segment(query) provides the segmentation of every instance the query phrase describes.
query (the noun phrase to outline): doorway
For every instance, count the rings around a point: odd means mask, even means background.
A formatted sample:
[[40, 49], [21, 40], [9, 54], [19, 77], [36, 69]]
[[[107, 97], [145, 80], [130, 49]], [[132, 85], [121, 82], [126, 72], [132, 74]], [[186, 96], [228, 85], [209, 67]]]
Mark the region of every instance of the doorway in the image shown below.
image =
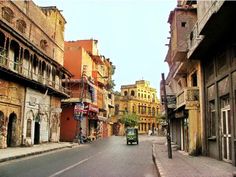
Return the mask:
[[35, 122], [34, 135], [34, 144], [39, 144], [40, 140], [40, 126], [39, 122]]
[[16, 115], [15, 113], [11, 113], [9, 117], [9, 119], [7, 129], [7, 147], [9, 147], [13, 146], [13, 145], [15, 142], [15, 137], [14, 139], [15, 135], [16, 121]]
[[189, 132], [188, 134], [189, 129], [189, 125], [188, 118], [184, 118], [182, 122], [183, 131], [182, 135], [183, 133], [183, 150], [186, 152], [190, 151], [189, 150]]
[[232, 146], [231, 140], [232, 142], [231, 135], [231, 125], [230, 108], [229, 95], [223, 97], [221, 97], [220, 102], [221, 112], [220, 110], [221, 116], [221, 138], [222, 156], [222, 160], [227, 162], [232, 163], [232, 151], [231, 144]]
[[231, 128], [230, 109], [229, 105], [226, 107], [221, 109], [221, 115], [222, 133], [222, 159], [227, 162], [232, 162], [232, 156], [231, 139]]

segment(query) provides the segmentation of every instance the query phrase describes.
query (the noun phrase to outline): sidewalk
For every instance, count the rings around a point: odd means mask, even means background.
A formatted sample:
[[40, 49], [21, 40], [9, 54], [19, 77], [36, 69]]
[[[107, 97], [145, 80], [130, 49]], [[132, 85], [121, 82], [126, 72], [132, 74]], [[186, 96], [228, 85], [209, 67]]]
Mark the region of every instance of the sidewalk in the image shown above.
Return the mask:
[[212, 158], [201, 156], [190, 156], [184, 152], [182, 151], [172, 151], [172, 159], [168, 158], [167, 146], [165, 145], [166, 141], [166, 137], [158, 137], [158, 140], [154, 142], [153, 147], [153, 160], [157, 168], [159, 176], [162, 177], [231, 177], [233, 176], [233, 172], [236, 172], [236, 167], [232, 166], [232, 164], [227, 163]]
[[35, 145], [31, 147], [11, 147], [4, 149], [0, 149], [0, 163], [6, 161], [11, 160], [28, 156], [33, 155], [40, 154], [46, 152], [47, 152], [64, 148], [71, 148], [74, 146], [78, 146], [78, 143], [60, 142], [58, 143], [46, 143]]

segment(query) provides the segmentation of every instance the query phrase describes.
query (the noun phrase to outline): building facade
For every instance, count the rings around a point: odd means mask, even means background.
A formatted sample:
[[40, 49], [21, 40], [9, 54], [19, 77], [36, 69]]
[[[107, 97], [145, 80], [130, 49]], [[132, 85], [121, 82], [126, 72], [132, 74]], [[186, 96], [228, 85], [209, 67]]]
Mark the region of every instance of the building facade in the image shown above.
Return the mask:
[[[108, 129], [110, 128], [109, 117], [110, 113], [109, 112], [114, 106], [114, 98], [111, 93], [109, 86], [109, 82], [111, 81], [112, 71], [113, 66], [110, 60], [99, 54], [97, 46], [97, 40], [90, 39], [92, 40], [85, 40], [71, 41], [65, 42], [65, 67], [74, 75], [70, 81], [69, 86], [71, 90], [71, 98], [67, 99], [63, 101], [63, 110], [61, 120], [63, 122], [61, 132], [61, 141], [73, 141], [76, 137], [78, 133], [78, 127], [81, 127], [84, 135], [91, 138], [95, 139], [108, 136]], [[78, 104], [83, 106], [77, 110]]]
[[[174, 39], [171, 32], [170, 45], [166, 60], [170, 67], [170, 71], [166, 80], [167, 84], [166, 87], [170, 94], [176, 95], [176, 106], [171, 112], [171, 121], [177, 122], [178, 118], [187, 117], [187, 126], [185, 126], [185, 118], [182, 118], [184, 123], [175, 126], [172, 122], [172, 135], [172, 140], [180, 145], [181, 149], [185, 150], [191, 154], [199, 151], [204, 155], [236, 165], [235, 138], [236, 134], [235, 119], [236, 102], [235, 97], [236, 91], [236, 68], [235, 49], [234, 44], [236, 39], [235, 34], [235, 24], [233, 20], [236, 16], [235, 9], [236, 3], [228, 1], [178, 1], [178, 8], [185, 8], [187, 18], [193, 19], [193, 15], [189, 14], [189, 9], [196, 8], [196, 15], [194, 15], [194, 23], [190, 30], [185, 31], [186, 37], [184, 42], [188, 45], [184, 54], [184, 59], [178, 55], [174, 55], [173, 46], [184, 41]], [[183, 77], [187, 82], [183, 92], [178, 91], [179, 84], [183, 85]], [[181, 142], [182, 136], [188, 143], [188, 149], [183, 148]], [[180, 21], [180, 26], [176, 25], [172, 29], [177, 29], [183, 27], [187, 24]], [[184, 134], [186, 129], [188, 135], [185, 139]], [[181, 82], [175, 79], [177, 77], [181, 78]], [[182, 105], [184, 105], [184, 110], [181, 114]], [[176, 129], [181, 130], [179, 136]], [[176, 138], [177, 134], [180, 138]], [[193, 147], [200, 147], [195, 149]]]
[[[151, 87], [149, 82], [144, 80], [140, 80], [135, 82], [135, 84], [129, 85], [122, 85], [120, 95], [116, 95], [115, 102], [115, 116], [118, 121], [125, 113], [133, 113], [139, 116], [140, 118], [138, 124], [139, 133], [148, 133], [148, 130], [152, 130], [154, 133], [154, 131], [157, 127], [157, 119], [159, 112], [160, 108], [159, 101], [157, 97], [156, 89], [155, 89]], [[119, 130], [122, 131], [118, 134], [122, 135], [123, 130]], [[122, 126], [118, 124], [117, 126]]]
[[236, 166], [235, 148], [236, 146], [235, 140], [236, 134], [235, 120], [236, 116], [236, 60], [235, 40], [236, 42], [235, 27], [235, 23], [233, 20], [236, 16], [235, 7], [236, 9], [236, 3], [229, 1], [197, 1], [198, 4], [197, 9], [197, 21], [193, 29], [190, 33], [188, 59], [199, 61], [201, 64], [203, 80], [202, 92], [203, 112], [203, 117], [202, 126], [203, 124], [202, 137], [203, 144], [202, 153], [208, 156], [231, 163]]
[[170, 40], [168, 45], [169, 49], [165, 60], [168, 64], [170, 69], [168, 75], [166, 79], [166, 84], [167, 96], [170, 97], [170, 96], [175, 97], [176, 101], [175, 105], [169, 105], [169, 110], [168, 112], [170, 120], [170, 125], [171, 135], [172, 141], [178, 145], [179, 149], [183, 150], [187, 152], [192, 155], [196, 155], [201, 153], [201, 110], [200, 106], [201, 104], [200, 99], [201, 71], [200, 62], [196, 61], [188, 60], [187, 56], [189, 35], [197, 19], [196, 1], [178, 1], [177, 7], [172, 11], [170, 13], [168, 21], [170, 25]]
[[60, 110], [61, 99], [69, 96], [68, 91], [62, 84], [62, 79], [69, 79], [71, 75], [63, 66], [64, 40], [64, 26], [66, 22], [59, 10], [55, 7], [39, 7], [31, 1], [0, 1], [0, 8], [1, 13], [0, 22], [0, 88], [0, 148], [4, 148], [12, 146], [26, 145], [29, 146], [44, 142], [55, 141], [59, 141], [60, 123]]

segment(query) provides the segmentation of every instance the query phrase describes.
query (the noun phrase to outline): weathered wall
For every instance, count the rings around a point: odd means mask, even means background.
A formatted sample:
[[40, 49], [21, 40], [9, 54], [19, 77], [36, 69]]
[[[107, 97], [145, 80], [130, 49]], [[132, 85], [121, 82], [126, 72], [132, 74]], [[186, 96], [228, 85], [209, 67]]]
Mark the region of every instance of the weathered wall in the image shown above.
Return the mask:
[[[34, 144], [35, 130], [35, 124], [37, 121], [40, 125], [40, 129], [39, 133], [40, 137], [40, 142], [48, 142], [49, 140], [49, 126], [50, 106], [50, 96], [44, 94], [32, 89], [28, 88], [27, 87], [26, 94], [25, 104], [24, 115], [24, 127], [23, 132], [24, 141], [25, 145], [29, 146]], [[31, 129], [31, 136], [27, 135], [27, 130]], [[27, 121], [28, 121], [31, 120], [31, 126], [30, 128], [28, 124], [27, 126]]]
[[[14, 17], [11, 24], [7, 22], [7, 21], [3, 19], [7, 24], [18, 31], [22, 36], [28, 40], [42, 52], [62, 65], [63, 65], [64, 37], [64, 26], [65, 22], [63, 18], [58, 10], [54, 8], [50, 10], [45, 10], [48, 12], [43, 14], [43, 11], [31, 1], [1, 1], [0, 6], [0, 11], [2, 11], [2, 7], [6, 6], [10, 8], [14, 13]], [[25, 21], [26, 25], [25, 33], [22, 33], [16, 29], [16, 23], [19, 18]], [[45, 50], [40, 46], [40, 40], [47, 40], [47, 46]]]
[[22, 142], [21, 143], [22, 139], [21, 137], [22, 133], [22, 120], [23, 122], [22, 114], [22, 110], [25, 94], [24, 88], [18, 84], [1, 79], [0, 80], [0, 110], [3, 114], [1, 122], [0, 135], [0, 148], [6, 148], [7, 146], [7, 139], [9, 135], [8, 134], [9, 129], [10, 115], [14, 114], [16, 119], [15, 119], [13, 124], [12, 127], [12, 135], [11, 139], [10, 146], [19, 146]]

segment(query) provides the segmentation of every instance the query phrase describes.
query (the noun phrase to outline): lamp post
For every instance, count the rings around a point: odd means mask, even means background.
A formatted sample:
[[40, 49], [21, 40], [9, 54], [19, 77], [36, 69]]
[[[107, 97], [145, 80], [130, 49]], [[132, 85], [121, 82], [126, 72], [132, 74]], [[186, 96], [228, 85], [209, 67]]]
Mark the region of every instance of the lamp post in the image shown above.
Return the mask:
[[164, 98], [163, 98], [165, 109], [165, 115], [167, 123], [167, 136], [166, 134], [167, 139], [168, 153], [168, 158], [170, 158], [171, 160], [172, 156], [172, 151], [171, 144], [170, 129], [170, 120], [168, 112], [167, 98], [166, 94], [166, 90], [165, 77], [163, 72], [162, 74], [162, 78], [163, 88]]

